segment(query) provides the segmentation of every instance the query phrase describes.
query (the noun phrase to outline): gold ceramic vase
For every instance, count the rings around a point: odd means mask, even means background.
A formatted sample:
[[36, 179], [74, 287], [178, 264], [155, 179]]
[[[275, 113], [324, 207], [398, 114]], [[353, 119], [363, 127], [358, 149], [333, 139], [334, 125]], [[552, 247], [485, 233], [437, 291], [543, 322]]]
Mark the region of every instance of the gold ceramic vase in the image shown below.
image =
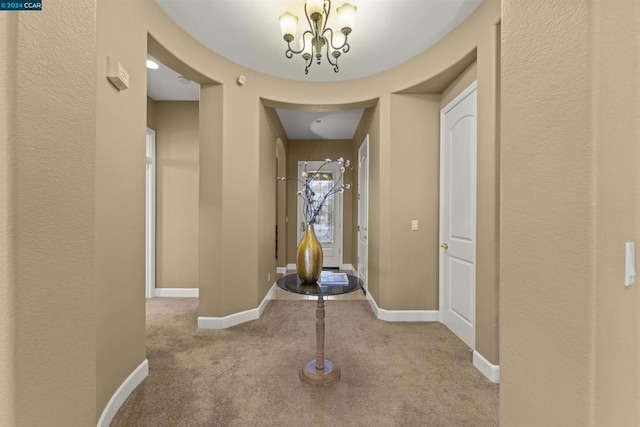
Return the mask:
[[297, 274], [303, 283], [315, 284], [320, 277], [322, 269], [323, 259], [323, 254], [322, 247], [316, 237], [313, 224], [306, 224], [304, 233], [299, 243], [297, 250], [297, 258], [296, 260]]

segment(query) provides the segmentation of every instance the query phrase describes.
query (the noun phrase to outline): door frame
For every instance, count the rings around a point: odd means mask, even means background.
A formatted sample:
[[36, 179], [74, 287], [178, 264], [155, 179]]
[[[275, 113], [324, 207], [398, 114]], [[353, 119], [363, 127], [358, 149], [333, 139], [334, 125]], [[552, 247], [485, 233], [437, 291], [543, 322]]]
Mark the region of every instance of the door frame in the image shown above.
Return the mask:
[[[439, 245], [446, 240], [445, 234], [444, 217], [442, 210], [445, 203], [445, 159], [443, 154], [445, 151], [445, 115], [475, 91], [477, 91], [477, 80], [475, 80], [442, 109], [440, 113], [440, 201]], [[475, 351], [475, 337], [477, 330], [476, 324], [477, 322], [477, 238], [477, 129], [476, 132], [475, 163], [475, 219], [476, 227], [474, 227], [475, 237], [474, 235], [475, 248], [473, 256], [474, 273], [475, 273], [472, 305], [473, 315], [473, 322], [472, 326], [473, 332], [472, 342], [470, 347]], [[445, 264], [445, 258], [443, 250], [439, 248], [439, 321], [444, 324], [445, 310], [445, 282], [443, 273]], [[476, 127], [477, 125], [477, 104], [476, 106]]]
[[[368, 289], [368, 267], [369, 263], [368, 254], [368, 244], [369, 230], [368, 231], [369, 204], [369, 134], [367, 134], [358, 148], [358, 187], [357, 204], [358, 208], [357, 227], [357, 237], [356, 241], [357, 247], [357, 255], [356, 268], [359, 276], [363, 281], [363, 286], [366, 292]], [[366, 201], [367, 205], [366, 209], [367, 227], [367, 239], [364, 245], [364, 258], [366, 261], [366, 277], [362, 277], [360, 273], [360, 260], [362, 255], [360, 251], [360, 219], [362, 204], [360, 194], [362, 193], [361, 178], [364, 174], [366, 184], [364, 187], [364, 191], [366, 194]], [[367, 158], [366, 165], [366, 170], [362, 172], [360, 162], [363, 150], [364, 150]]]
[[156, 131], [147, 127], [146, 132], [146, 149], [147, 153], [146, 160], [147, 169], [146, 178], [146, 203], [145, 226], [146, 240], [145, 263], [145, 298], [153, 298], [155, 295], [155, 266], [156, 256], [155, 252], [156, 246], [156, 152]]

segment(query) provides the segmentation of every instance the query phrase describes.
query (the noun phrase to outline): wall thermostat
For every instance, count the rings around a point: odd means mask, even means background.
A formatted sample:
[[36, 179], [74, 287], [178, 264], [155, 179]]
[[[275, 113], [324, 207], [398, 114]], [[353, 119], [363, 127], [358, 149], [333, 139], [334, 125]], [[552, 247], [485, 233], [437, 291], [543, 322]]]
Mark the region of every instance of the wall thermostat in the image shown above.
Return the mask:
[[120, 62], [113, 59], [107, 56], [107, 77], [114, 86], [120, 90], [124, 90], [129, 88], [129, 73]]

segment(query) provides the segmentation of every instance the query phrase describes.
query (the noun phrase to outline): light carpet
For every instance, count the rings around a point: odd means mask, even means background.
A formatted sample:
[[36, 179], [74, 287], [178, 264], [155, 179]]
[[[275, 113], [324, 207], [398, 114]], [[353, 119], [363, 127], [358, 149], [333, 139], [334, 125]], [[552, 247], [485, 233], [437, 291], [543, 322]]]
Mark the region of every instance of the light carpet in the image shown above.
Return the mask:
[[198, 300], [193, 298], [156, 298], [147, 300], [147, 357], [149, 361], [149, 376], [130, 396], [113, 419], [112, 426], [491, 426], [498, 425], [498, 386], [490, 382], [472, 366], [470, 349], [442, 324], [416, 322], [394, 323], [377, 320], [366, 301], [325, 301], [326, 317], [325, 356], [341, 368], [341, 379], [335, 384], [324, 387], [314, 387], [301, 382], [298, 370], [315, 355], [315, 302], [271, 300], [260, 319], [223, 330], [197, 330]]

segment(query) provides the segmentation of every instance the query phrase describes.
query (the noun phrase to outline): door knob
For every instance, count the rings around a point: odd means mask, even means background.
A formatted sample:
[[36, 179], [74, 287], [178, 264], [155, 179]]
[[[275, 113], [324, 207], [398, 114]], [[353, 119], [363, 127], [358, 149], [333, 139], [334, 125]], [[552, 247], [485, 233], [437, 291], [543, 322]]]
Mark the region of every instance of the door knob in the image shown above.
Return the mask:
[[448, 245], [447, 243], [443, 243], [442, 245], [441, 243], [441, 247], [446, 250], [448, 249]]

